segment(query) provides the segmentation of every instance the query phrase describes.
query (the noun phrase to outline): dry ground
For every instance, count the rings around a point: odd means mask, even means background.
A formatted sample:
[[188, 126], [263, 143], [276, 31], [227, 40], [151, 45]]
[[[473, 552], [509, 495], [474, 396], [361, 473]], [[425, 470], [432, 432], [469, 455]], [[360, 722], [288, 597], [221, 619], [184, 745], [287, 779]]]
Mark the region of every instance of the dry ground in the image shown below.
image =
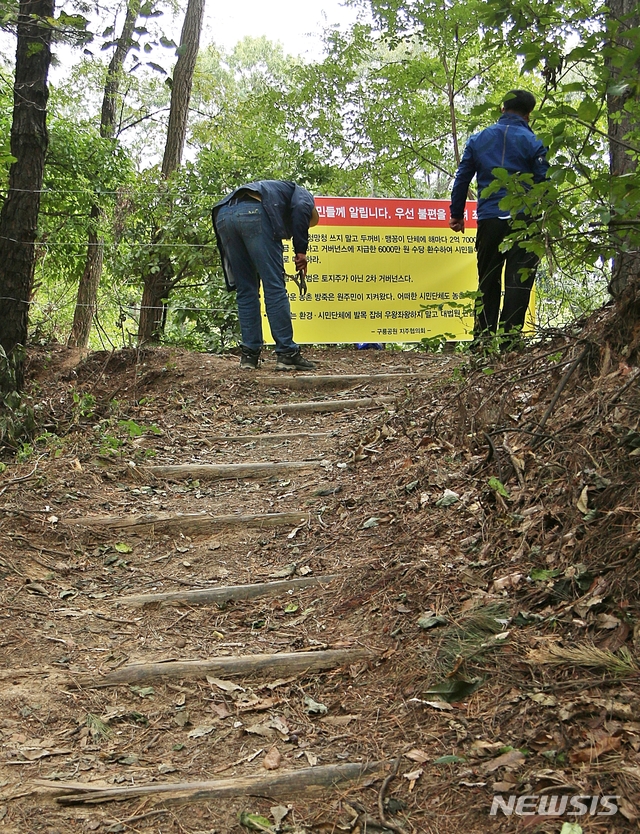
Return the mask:
[[[234, 832], [257, 830], [301, 832], [558, 832], [567, 821], [598, 833], [636, 831], [640, 788], [640, 730], [638, 676], [639, 401], [636, 349], [606, 310], [570, 338], [566, 333], [529, 352], [481, 361], [408, 352], [317, 349], [307, 352], [321, 363], [316, 378], [274, 374], [272, 355], [257, 373], [239, 371], [236, 359], [162, 349], [91, 355], [79, 363], [61, 347], [32, 356], [28, 381], [48, 433], [17, 457], [7, 455], [0, 481], [0, 832]], [[616, 816], [489, 816], [493, 794], [616, 796]], [[286, 783], [286, 774], [375, 762], [385, 769], [319, 792]], [[188, 591], [293, 581], [286, 589], [245, 599], [194, 600]], [[149, 788], [148, 793], [92, 804], [83, 788]], [[252, 673], [225, 672], [218, 659], [276, 655]], [[256, 472], [206, 469], [213, 464], [307, 463]], [[141, 605], [129, 596], [181, 592], [177, 598]], [[333, 652], [324, 669], [308, 668], [326, 652]], [[155, 472], [152, 467], [181, 465], [196, 468]], [[324, 401], [290, 412], [279, 406]], [[275, 665], [288, 652], [296, 666]], [[152, 790], [179, 784], [169, 796]]]

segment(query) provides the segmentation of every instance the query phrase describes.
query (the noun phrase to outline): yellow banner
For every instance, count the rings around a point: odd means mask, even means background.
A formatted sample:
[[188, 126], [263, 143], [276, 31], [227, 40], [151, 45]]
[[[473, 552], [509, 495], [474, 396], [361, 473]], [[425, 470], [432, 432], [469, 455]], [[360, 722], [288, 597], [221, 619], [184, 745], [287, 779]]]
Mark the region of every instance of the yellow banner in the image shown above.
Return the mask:
[[[477, 291], [477, 272], [475, 250], [475, 203], [467, 205], [467, 229], [463, 235], [448, 229], [449, 207], [448, 201], [426, 200], [316, 197], [320, 223], [310, 230], [308, 257], [307, 293], [301, 297], [291, 277], [287, 279], [296, 343], [315, 343], [418, 342], [425, 338], [440, 337], [458, 341], [471, 339], [473, 327], [473, 299], [464, 295]], [[285, 269], [291, 276], [295, 271], [291, 242], [285, 242]], [[265, 333], [270, 334], [265, 316]]]

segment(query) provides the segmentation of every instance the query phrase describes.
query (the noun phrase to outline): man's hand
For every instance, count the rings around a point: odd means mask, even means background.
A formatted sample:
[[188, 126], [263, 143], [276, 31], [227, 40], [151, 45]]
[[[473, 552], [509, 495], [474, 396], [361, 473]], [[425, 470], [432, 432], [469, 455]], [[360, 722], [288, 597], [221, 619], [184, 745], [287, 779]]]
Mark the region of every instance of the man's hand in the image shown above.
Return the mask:
[[463, 233], [465, 229], [465, 225], [464, 218], [454, 218], [452, 217], [449, 222], [449, 227], [454, 231]]
[[295, 266], [297, 271], [302, 271], [306, 278], [307, 270], [307, 259], [306, 254], [302, 253], [296, 253], [294, 259]]

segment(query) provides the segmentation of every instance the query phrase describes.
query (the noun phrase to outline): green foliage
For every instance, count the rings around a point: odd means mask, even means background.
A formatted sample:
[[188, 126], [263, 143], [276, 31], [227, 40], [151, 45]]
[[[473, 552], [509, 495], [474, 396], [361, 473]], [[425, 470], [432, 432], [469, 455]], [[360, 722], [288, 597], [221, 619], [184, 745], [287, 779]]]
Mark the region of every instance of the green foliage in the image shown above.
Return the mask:
[[94, 409], [96, 404], [96, 400], [94, 395], [85, 392], [81, 393], [75, 390], [72, 392], [73, 408], [73, 422], [78, 423], [82, 419], [91, 419], [94, 415]]
[[[552, 165], [548, 184], [530, 194], [530, 205], [539, 196], [543, 209], [538, 230], [544, 232], [544, 246], [555, 281], [568, 285], [577, 274], [592, 285], [597, 275], [603, 283], [608, 276], [611, 258], [625, 251], [634, 252], [640, 245], [640, 225], [637, 221], [637, 207], [640, 194], [640, 175], [636, 165], [640, 149], [640, 103], [637, 84], [640, 48], [640, 31], [637, 6], [627, 17], [617, 17], [617, 3], [588, 3], [584, 0], [563, 0], [559, 3], [489, 0], [480, 14], [486, 27], [486, 39], [498, 48], [506, 48], [519, 55], [523, 63], [523, 73], [536, 73], [544, 79], [545, 89], [534, 127], [548, 148]], [[616, 124], [623, 124], [625, 135], [610, 142], [610, 135]], [[518, 185], [514, 181], [510, 199], [515, 201]], [[596, 291], [593, 302], [597, 304], [602, 298]], [[612, 175], [610, 159], [618, 172]]]
[[506, 50], [489, 49], [480, 41], [477, 25], [477, 10], [482, 3], [453, 1], [444, 6], [431, 2], [407, 3], [370, 1], [373, 25], [357, 24], [346, 35], [333, 32], [327, 42], [329, 53], [325, 62], [301, 72], [300, 107], [305, 112], [307, 137], [320, 157], [333, 161], [330, 183], [331, 193], [370, 194], [376, 196], [447, 197], [463, 143], [475, 122], [470, 116], [474, 105], [485, 103], [486, 94], [496, 96], [517, 82], [519, 66]]

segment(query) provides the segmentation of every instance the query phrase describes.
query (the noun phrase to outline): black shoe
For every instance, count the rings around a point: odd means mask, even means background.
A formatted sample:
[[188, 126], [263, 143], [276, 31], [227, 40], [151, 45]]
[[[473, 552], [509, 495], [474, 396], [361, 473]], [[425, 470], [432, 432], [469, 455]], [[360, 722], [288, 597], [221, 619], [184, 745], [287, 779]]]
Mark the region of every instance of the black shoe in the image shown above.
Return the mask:
[[276, 371], [308, 371], [315, 370], [318, 365], [314, 362], [306, 359], [302, 357], [299, 349], [294, 352], [288, 353], [279, 353], [277, 358]]
[[259, 366], [260, 351], [256, 351], [243, 347], [241, 355], [240, 364], [240, 369], [249, 369], [254, 370], [258, 368]]

